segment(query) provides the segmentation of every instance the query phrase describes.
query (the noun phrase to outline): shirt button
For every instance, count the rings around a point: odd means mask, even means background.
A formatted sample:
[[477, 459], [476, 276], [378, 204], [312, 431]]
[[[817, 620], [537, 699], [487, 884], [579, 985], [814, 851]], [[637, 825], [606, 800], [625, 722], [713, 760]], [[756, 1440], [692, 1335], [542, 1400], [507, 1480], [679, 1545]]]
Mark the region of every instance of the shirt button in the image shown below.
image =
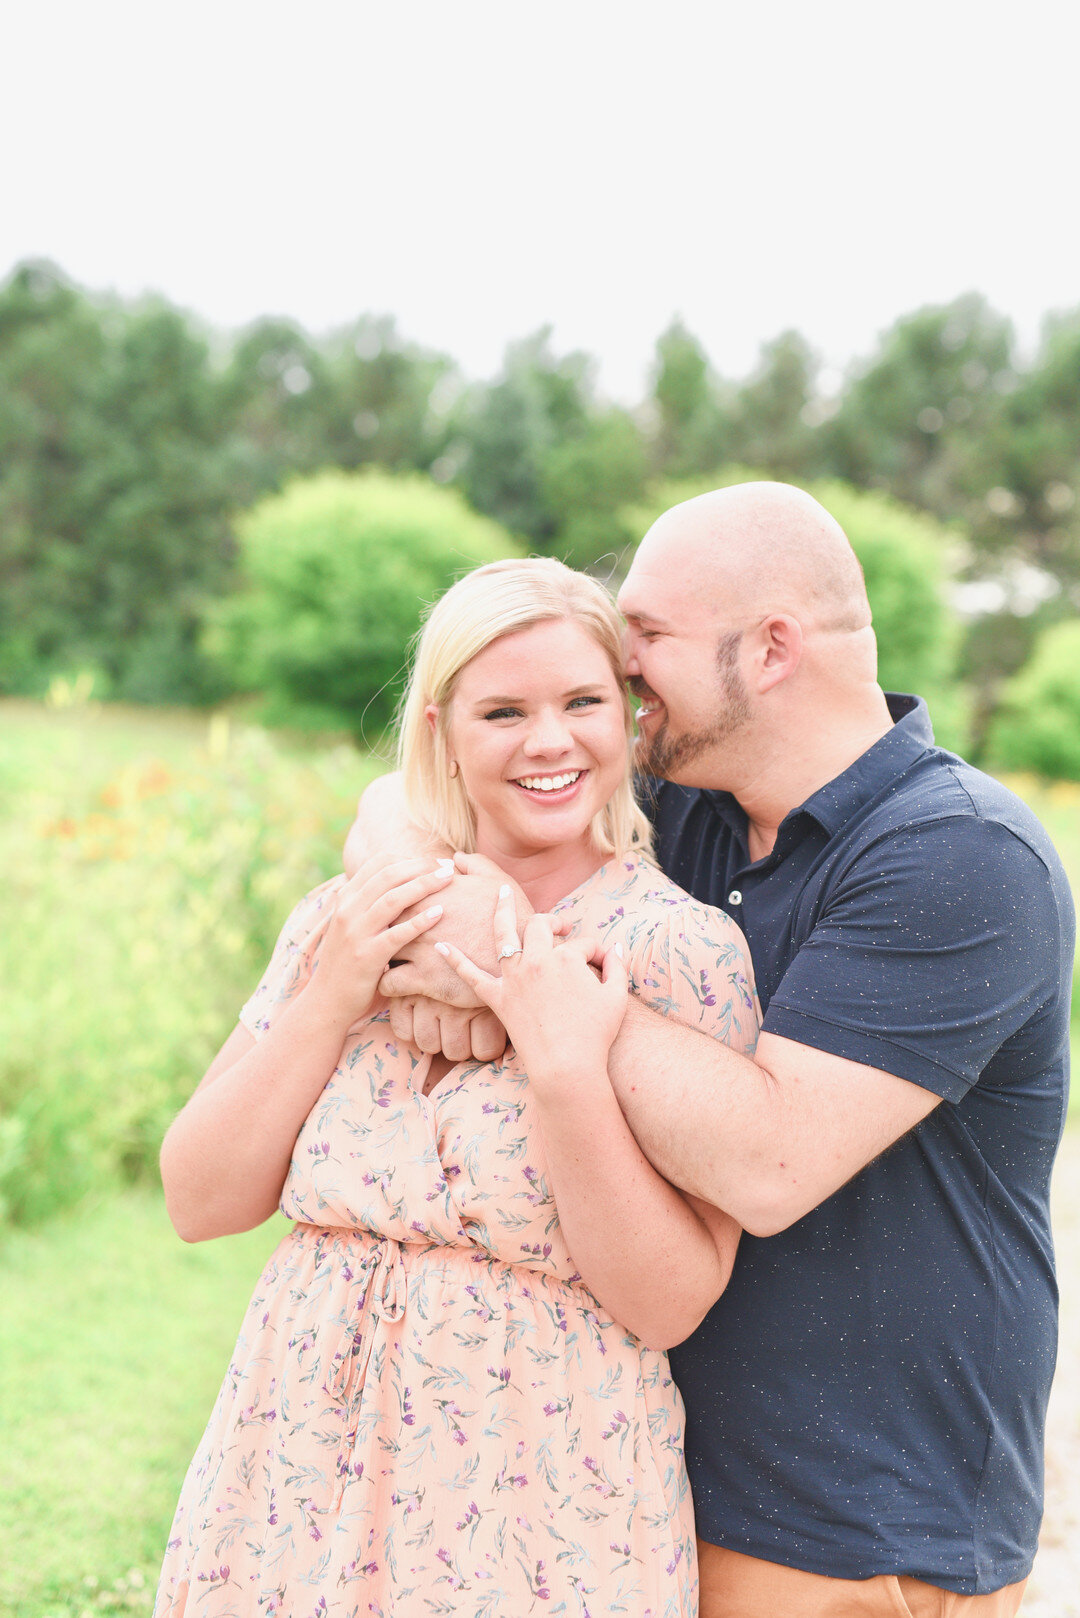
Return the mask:
[[727, 904], [734, 906], [740, 906], [742, 903], [742, 892], [738, 889], [734, 889], [727, 895]]

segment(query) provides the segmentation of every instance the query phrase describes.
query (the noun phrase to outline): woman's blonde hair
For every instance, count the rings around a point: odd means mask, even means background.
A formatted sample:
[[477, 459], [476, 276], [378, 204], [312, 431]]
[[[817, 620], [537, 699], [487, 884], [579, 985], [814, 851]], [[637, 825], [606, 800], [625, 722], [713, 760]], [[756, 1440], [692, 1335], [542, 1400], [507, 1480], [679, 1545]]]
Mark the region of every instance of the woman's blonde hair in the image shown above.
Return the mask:
[[[410, 816], [453, 849], [475, 852], [476, 819], [459, 774], [451, 775], [447, 738], [450, 706], [459, 672], [483, 649], [501, 637], [545, 621], [569, 621], [579, 624], [605, 652], [615, 676], [623, 705], [627, 750], [627, 772], [610, 801], [592, 820], [592, 836], [600, 854], [621, 856], [632, 850], [651, 852], [651, 826], [634, 799], [630, 771], [634, 725], [623, 680], [621, 620], [607, 591], [597, 581], [553, 559], [503, 560], [479, 567], [455, 583], [431, 608], [417, 638], [413, 669], [400, 709], [398, 755]], [[438, 706], [438, 718], [433, 729], [425, 715], [429, 705]]]

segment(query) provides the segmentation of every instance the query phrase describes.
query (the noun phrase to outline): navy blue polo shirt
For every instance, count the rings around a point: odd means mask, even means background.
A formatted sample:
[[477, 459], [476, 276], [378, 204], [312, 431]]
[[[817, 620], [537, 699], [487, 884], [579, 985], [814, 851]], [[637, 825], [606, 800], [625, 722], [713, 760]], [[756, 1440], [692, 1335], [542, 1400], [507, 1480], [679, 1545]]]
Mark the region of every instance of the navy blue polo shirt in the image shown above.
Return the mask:
[[916, 698], [889, 698], [895, 727], [847, 770], [786, 816], [767, 858], [749, 859], [745, 814], [731, 795], [657, 783], [656, 836], [663, 869], [699, 899], [727, 909], [746, 931], [769, 1032], [903, 1077], [944, 1099], [920, 1125], [789, 1230], [763, 1240], [744, 1235], [729, 1288], [697, 1331], [670, 1356], [687, 1408], [687, 1456], [701, 1537], [760, 1558], [844, 1578], [907, 1573], [964, 1595], [989, 1591], [1027, 1576], [1041, 1518], [1043, 1424], [1055, 1356], [1057, 1303], [1048, 1203], [1049, 1174], [1065, 1117], [1073, 912], [1066, 876], [1046, 834], [1026, 806], [997, 782], [935, 746], [925, 705]]

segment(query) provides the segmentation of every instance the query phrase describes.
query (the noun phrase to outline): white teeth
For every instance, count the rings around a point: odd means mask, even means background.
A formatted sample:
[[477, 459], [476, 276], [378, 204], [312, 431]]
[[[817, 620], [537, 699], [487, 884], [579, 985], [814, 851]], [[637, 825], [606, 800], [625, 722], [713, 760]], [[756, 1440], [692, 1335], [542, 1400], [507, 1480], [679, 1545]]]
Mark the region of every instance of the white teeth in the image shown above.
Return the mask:
[[519, 778], [519, 784], [529, 789], [547, 792], [559, 790], [575, 782], [580, 777], [581, 771], [575, 771], [570, 773], [549, 777], [527, 777]]

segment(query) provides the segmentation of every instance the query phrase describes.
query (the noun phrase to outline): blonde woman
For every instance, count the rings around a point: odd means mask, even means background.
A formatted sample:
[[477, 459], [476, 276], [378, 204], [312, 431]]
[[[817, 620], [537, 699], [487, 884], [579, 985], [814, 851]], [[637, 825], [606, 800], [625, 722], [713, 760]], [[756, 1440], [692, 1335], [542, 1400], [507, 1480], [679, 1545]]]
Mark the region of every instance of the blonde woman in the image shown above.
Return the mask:
[[628, 1131], [607, 1078], [606, 1061], [630, 990], [663, 1011], [748, 1051], [756, 1039], [756, 1005], [746, 944], [730, 919], [691, 900], [656, 870], [628, 777], [632, 724], [621, 675], [619, 618], [602, 587], [550, 560], [491, 564], [460, 580], [430, 612], [402, 717], [401, 761], [412, 818], [449, 847], [488, 855], [520, 886], [535, 912], [520, 935], [508, 884], [492, 917], [503, 976], [487, 986], [513, 1041], [498, 1062], [453, 1064], [401, 1045], [390, 1030], [376, 984], [395, 951], [438, 923], [447, 870], [430, 857], [369, 866], [309, 893], [288, 919], [264, 978], [162, 1148], [168, 1208], [180, 1233], [193, 1241], [256, 1225], [279, 1206], [295, 1223], [260, 1277], [221, 1393], [183, 1489], [161, 1581], [156, 1613], [475, 1617], [538, 1611], [688, 1618], [696, 1611], [693, 1517], [682, 1459], [682, 1411], [663, 1350], [691, 1332], [727, 1283], [739, 1233], [728, 1217], [690, 1202], [653, 1171]]

